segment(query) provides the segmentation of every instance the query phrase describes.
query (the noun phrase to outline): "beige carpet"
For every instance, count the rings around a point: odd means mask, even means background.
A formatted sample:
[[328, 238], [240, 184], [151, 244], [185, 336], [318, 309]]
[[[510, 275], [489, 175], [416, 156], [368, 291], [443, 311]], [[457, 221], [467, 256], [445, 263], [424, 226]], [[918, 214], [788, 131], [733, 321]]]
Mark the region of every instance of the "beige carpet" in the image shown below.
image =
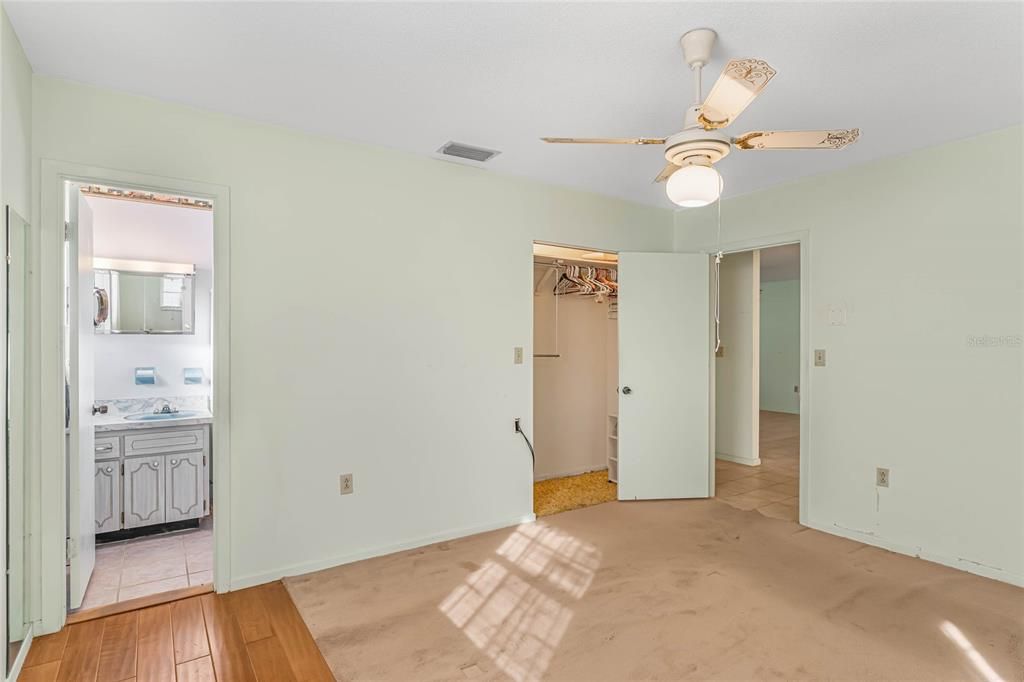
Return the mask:
[[542, 521], [288, 579], [286, 584], [336, 677], [346, 680], [611, 680], [646, 679], [1021, 680], [1024, 674], [1024, 590], [912, 558], [897, 555], [709, 500], [698, 501], [609, 503], [552, 516]]

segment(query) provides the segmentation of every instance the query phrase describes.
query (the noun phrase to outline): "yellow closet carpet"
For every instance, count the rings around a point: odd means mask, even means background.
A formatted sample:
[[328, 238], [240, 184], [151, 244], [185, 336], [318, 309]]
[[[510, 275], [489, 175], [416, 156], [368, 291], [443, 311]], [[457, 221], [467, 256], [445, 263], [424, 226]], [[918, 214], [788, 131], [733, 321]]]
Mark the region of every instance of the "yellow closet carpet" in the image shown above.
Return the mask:
[[534, 483], [534, 509], [536, 516], [540, 517], [608, 502], [617, 499], [617, 484], [608, 481], [608, 470], [601, 470], [580, 475], [538, 481]]

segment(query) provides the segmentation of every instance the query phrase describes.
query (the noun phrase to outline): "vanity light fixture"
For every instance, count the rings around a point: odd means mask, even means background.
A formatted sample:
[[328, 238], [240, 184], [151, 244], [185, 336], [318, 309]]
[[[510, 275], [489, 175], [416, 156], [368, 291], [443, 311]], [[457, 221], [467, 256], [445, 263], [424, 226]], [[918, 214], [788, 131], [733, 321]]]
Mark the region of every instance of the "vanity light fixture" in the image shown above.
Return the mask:
[[213, 204], [210, 200], [164, 194], [146, 191], [122, 189], [99, 185], [89, 185], [81, 188], [81, 194], [106, 198], [189, 208], [205, 210], [213, 210]]
[[188, 263], [176, 263], [97, 257], [93, 257], [93, 268], [99, 270], [114, 270], [126, 272], [166, 274], [195, 275], [195, 265]]

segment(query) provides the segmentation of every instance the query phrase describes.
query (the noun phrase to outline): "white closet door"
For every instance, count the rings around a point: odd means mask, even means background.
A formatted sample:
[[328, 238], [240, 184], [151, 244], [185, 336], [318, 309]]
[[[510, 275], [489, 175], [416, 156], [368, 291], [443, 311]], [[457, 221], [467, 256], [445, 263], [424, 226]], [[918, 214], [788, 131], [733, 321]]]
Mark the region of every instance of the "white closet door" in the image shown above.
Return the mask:
[[701, 254], [667, 253], [619, 253], [619, 261], [619, 459], [618, 499], [622, 500], [710, 497], [710, 371], [711, 367], [709, 275], [708, 256]]

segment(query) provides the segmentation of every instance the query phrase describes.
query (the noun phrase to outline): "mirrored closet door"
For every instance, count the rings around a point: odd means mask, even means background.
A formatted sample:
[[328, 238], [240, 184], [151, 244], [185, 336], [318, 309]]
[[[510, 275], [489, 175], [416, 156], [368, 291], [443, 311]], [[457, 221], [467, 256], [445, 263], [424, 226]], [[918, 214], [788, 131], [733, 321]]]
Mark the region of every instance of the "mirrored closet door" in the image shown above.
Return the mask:
[[28, 631], [27, 576], [26, 482], [25, 427], [26, 386], [25, 367], [26, 333], [27, 257], [28, 224], [7, 206], [5, 213], [5, 230], [7, 254], [5, 289], [6, 361], [5, 411], [6, 417], [5, 449], [6, 457], [6, 561], [7, 569], [6, 584], [7, 624], [6, 671], [9, 676]]

